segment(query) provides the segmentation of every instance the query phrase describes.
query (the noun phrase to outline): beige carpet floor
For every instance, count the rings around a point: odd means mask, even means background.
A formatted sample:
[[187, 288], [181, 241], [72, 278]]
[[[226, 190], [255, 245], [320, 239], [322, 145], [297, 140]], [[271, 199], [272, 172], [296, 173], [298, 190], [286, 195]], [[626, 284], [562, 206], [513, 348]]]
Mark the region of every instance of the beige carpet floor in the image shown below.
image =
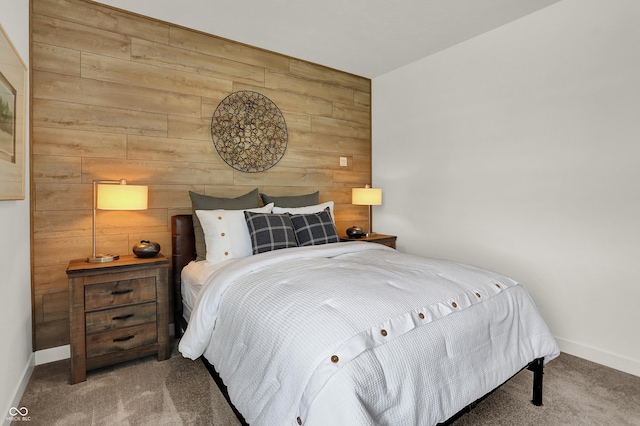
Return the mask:
[[[235, 426], [239, 424], [202, 363], [185, 359], [175, 352], [171, 359], [161, 362], [151, 357], [89, 372], [87, 382], [69, 386], [69, 360], [37, 366], [19, 406], [28, 408], [31, 425], [206, 425]], [[532, 379], [532, 372], [523, 371], [480, 403], [470, 412], [455, 422], [454, 426], [481, 425], [587, 425], [640, 425], [640, 378], [592, 363], [570, 355], [564, 354], [546, 366], [544, 380], [544, 404], [541, 408], [530, 404]], [[13, 421], [13, 425], [25, 425], [28, 423]]]

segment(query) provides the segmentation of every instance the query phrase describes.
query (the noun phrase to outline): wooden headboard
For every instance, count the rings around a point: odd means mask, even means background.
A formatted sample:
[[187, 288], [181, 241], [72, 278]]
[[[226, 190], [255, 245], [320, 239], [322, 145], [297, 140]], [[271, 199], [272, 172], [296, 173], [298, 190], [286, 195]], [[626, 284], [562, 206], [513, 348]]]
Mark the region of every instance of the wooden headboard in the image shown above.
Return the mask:
[[196, 258], [195, 240], [192, 214], [174, 215], [171, 219], [172, 261], [172, 267], [173, 275], [171, 283], [174, 294], [174, 313], [175, 331], [176, 337], [181, 337], [181, 329], [186, 329], [186, 321], [183, 317], [183, 310], [181, 292], [181, 271], [188, 263]]

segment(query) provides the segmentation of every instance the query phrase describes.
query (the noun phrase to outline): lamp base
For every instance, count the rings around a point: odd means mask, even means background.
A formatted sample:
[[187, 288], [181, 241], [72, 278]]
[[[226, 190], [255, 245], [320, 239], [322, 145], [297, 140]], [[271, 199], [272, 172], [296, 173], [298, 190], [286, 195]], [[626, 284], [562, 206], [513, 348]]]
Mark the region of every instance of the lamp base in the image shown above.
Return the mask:
[[97, 254], [96, 257], [88, 257], [87, 260], [88, 263], [105, 263], [114, 261], [119, 259], [119, 255], [105, 254]]
[[369, 232], [365, 235], [368, 237], [374, 236], [378, 235], [377, 232]]

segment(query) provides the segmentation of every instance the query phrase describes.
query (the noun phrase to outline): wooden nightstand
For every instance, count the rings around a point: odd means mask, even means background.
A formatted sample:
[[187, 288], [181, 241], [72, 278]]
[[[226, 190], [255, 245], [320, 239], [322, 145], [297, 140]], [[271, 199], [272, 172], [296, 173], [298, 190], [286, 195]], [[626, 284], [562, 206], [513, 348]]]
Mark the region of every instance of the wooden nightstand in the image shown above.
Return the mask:
[[168, 306], [168, 259], [159, 254], [152, 258], [139, 258], [132, 255], [122, 256], [116, 261], [99, 264], [88, 263], [85, 259], [71, 260], [66, 272], [69, 282], [70, 304], [71, 384], [87, 380], [85, 371], [157, 353], [159, 361], [170, 358]]
[[395, 249], [396, 247], [396, 241], [397, 237], [392, 235], [378, 234], [371, 236], [367, 236], [359, 238], [350, 238], [346, 236], [340, 236], [340, 242], [347, 241], [360, 241], [371, 242], [380, 244], [388, 246]]

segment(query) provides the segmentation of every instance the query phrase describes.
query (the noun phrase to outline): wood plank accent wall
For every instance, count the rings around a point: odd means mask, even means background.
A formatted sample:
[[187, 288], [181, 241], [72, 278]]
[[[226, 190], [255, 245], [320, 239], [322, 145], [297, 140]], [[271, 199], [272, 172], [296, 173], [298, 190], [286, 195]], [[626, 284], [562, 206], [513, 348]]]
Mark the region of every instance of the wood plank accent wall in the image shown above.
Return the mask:
[[[272, 195], [298, 195], [320, 190], [320, 202], [334, 200], [337, 226], [340, 233], [353, 224], [367, 227], [367, 208], [350, 205], [351, 188], [371, 183], [370, 80], [191, 30], [81, 0], [31, 0], [31, 138], [34, 350], [41, 350], [69, 343], [67, 266], [70, 259], [86, 257], [91, 251], [91, 180], [125, 178], [132, 184], [149, 184], [149, 210], [136, 212], [97, 212], [98, 251], [127, 254], [141, 238], [160, 242], [164, 255], [171, 256], [170, 219], [174, 214], [190, 213], [189, 190], [215, 196], [239, 196], [255, 188]], [[273, 168], [263, 173], [247, 174], [233, 170], [221, 160], [211, 141], [210, 119], [220, 100], [237, 90], [253, 90], [270, 98], [283, 112], [289, 129], [289, 144], [284, 158]], [[339, 167], [340, 156], [348, 158], [348, 167]]]

